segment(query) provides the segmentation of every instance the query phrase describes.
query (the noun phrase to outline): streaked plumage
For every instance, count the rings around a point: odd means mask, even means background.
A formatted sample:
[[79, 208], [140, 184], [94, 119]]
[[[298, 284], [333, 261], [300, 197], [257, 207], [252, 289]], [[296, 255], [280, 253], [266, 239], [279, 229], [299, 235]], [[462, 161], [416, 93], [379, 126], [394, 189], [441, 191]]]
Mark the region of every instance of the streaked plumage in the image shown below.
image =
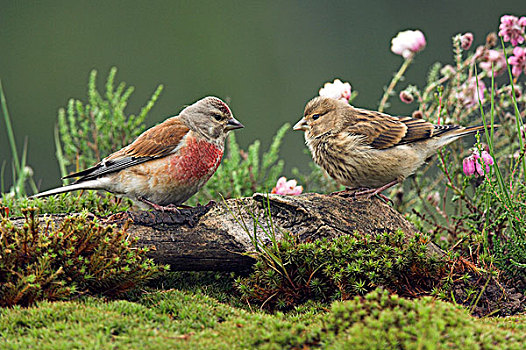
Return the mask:
[[103, 190], [128, 197], [136, 202], [148, 204], [158, 209], [163, 206], [181, 204], [197, 192], [213, 174], [219, 165], [223, 154], [224, 144], [228, 131], [244, 127], [233, 116], [227, 105], [217, 97], [207, 97], [186, 108], [177, 116], [168, 119], [144, 132], [133, 143], [110, 155], [91, 168], [67, 176], [65, 178], [80, 177], [74, 184], [39, 193], [33, 197], [41, 197], [81, 189], [90, 189]]
[[376, 189], [372, 193], [378, 193], [377, 189], [382, 190], [402, 181], [408, 176], [412, 174], [442, 147], [463, 136], [483, 130], [483, 126], [465, 127], [454, 125], [435, 125], [424, 120], [407, 117], [397, 117], [378, 112], [353, 107], [345, 102], [318, 96], [307, 103], [303, 118], [294, 126], [294, 130], [301, 130], [305, 132], [305, 139], [315, 162], [340, 184], [350, 188], [359, 188]]

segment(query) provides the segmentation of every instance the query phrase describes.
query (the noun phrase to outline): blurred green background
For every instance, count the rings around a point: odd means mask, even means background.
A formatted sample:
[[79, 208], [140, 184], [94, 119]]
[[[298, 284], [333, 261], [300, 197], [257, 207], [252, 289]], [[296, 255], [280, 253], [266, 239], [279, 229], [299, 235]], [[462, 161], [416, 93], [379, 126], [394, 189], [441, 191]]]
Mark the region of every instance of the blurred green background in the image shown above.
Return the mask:
[[[14, 1], [0, 0], [0, 73], [19, 148], [28, 140], [28, 163], [34, 170], [40, 189], [61, 185], [55, 153], [53, 134], [58, 109], [72, 97], [86, 100], [87, 77], [91, 69], [98, 69], [100, 87], [112, 66], [118, 67], [117, 80], [136, 86], [127, 112], [135, 114], [160, 82], [166, 87], [146, 122], [149, 127], [180, 111], [182, 107], [210, 94], [229, 100], [234, 114], [247, 127], [236, 133], [243, 148], [257, 138], [267, 146], [278, 127], [287, 122], [295, 123], [301, 116], [305, 102], [317, 94], [324, 82], [338, 78], [349, 82], [359, 93], [353, 104], [375, 109], [385, 87], [403, 60], [390, 52], [390, 40], [402, 29], [421, 29], [427, 37], [427, 47], [417, 58], [399, 89], [410, 83], [423, 84], [428, 67], [436, 61], [452, 62], [451, 36], [471, 30], [475, 35], [475, 46], [483, 43], [488, 32], [498, 30], [499, 19], [502, 14], [526, 15], [525, 0], [503, 1], [329, 1], [139, 1]], [[287, 163], [287, 172], [294, 166], [305, 170], [310, 157], [304, 153], [303, 134], [291, 131], [285, 138], [282, 154]], [[0, 122], [0, 164], [6, 162], [5, 179], [10, 186], [11, 156], [3, 118]], [[389, 111], [394, 114], [410, 113], [411, 107], [395, 102]]]

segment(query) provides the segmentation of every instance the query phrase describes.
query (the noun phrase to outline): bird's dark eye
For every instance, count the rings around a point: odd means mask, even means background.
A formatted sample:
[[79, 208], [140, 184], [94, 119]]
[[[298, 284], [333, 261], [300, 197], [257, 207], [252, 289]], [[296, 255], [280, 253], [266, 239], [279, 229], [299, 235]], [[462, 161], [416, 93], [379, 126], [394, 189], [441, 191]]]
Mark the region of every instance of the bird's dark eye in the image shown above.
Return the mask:
[[320, 119], [318, 118], [322, 115], [318, 114], [313, 114], [312, 117], [313, 121], [314, 120]]
[[214, 114], [213, 117], [216, 121], [220, 121], [222, 118], [222, 116], [218, 114]]

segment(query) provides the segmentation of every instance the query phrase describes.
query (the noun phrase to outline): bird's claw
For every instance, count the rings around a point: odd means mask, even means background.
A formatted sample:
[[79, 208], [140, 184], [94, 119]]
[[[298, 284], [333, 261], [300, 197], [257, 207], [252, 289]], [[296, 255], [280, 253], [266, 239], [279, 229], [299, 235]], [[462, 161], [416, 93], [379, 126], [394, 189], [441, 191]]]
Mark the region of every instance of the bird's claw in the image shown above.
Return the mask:
[[203, 205], [208, 208], [213, 206], [217, 204], [214, 200], [210, 200], [207, 204]]
[[388, 197], [380, 192], [384, 189], [381, 188], [377, 189], [367, 189], [357, 192], [353, 193], [355, 198], [359, 196], [364, 196], [366, 200], [370, 200], [373, 196], [376, 196], [385, 202], [393, 204], [394, 202]]

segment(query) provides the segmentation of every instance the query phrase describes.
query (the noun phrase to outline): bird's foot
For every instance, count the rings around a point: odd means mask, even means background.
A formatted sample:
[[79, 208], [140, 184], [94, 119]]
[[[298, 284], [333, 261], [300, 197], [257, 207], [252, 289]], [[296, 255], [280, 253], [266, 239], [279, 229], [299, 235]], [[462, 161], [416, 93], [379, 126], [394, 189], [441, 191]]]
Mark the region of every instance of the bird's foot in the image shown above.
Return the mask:
[[345, 190], [338, 191], [330, 193], [329, 196], [338, 196], [345, 197], [354, 196], [355, 192], [359, 189], [346, 188]]
[[355, 196], [365, 196], [366, 199], [370, 199], [374, 196], [378, 196], [379, 198], [383, 200], [387, 203], [394, 203], [391, 199], [381, 193], [383, 191], [399, 183], [399, 180], [395, 180], [390, 182], [385, 185], [378, 188], [367, 189], [357, 192], [354, 193]]
[[170, 204], [165, 206], [159, 205], [146, 199], [141, 197], [139, 200], [144, 203], [147, 204], [157, 211], [166, 212], [173, 212], [171, 213], [181, 214], [181, 213], [177, 206], [173, 204]]
[[200, 205], [195, 207], [170, 204], [165, 206], [159, 205], [143, 198], [138, 199], [143, 203], [147, 204], [160, 213], [148, 211], [133, 213], [133, 222], [139, 222], [145, 225], [152, 225], [161, 223], [164, 224], [186, 224], [191, 227], [194, 227], [199, 221], [201, 216], [207, 213], [215, 202], [212, 201], [204, 206]]
[[376, 196], [383, 200], [384, 202], [389, 203], [389, 202], [393, 203], [393, 201], [389, 198], [383, 194], [382, 194], [380, 189], [376, 189], [375, 188], [371, 189], [365, 189], [361, 191], [354, 192], [353, 194], [355, 198], [359, 196], [365, 196], [365, 199], [369, 200], [370, 199], [374, 196]]
[[217, 204], [214, 200], [210, 200], [207, 204], [204, 205], [205, 208], [209, 208]]

